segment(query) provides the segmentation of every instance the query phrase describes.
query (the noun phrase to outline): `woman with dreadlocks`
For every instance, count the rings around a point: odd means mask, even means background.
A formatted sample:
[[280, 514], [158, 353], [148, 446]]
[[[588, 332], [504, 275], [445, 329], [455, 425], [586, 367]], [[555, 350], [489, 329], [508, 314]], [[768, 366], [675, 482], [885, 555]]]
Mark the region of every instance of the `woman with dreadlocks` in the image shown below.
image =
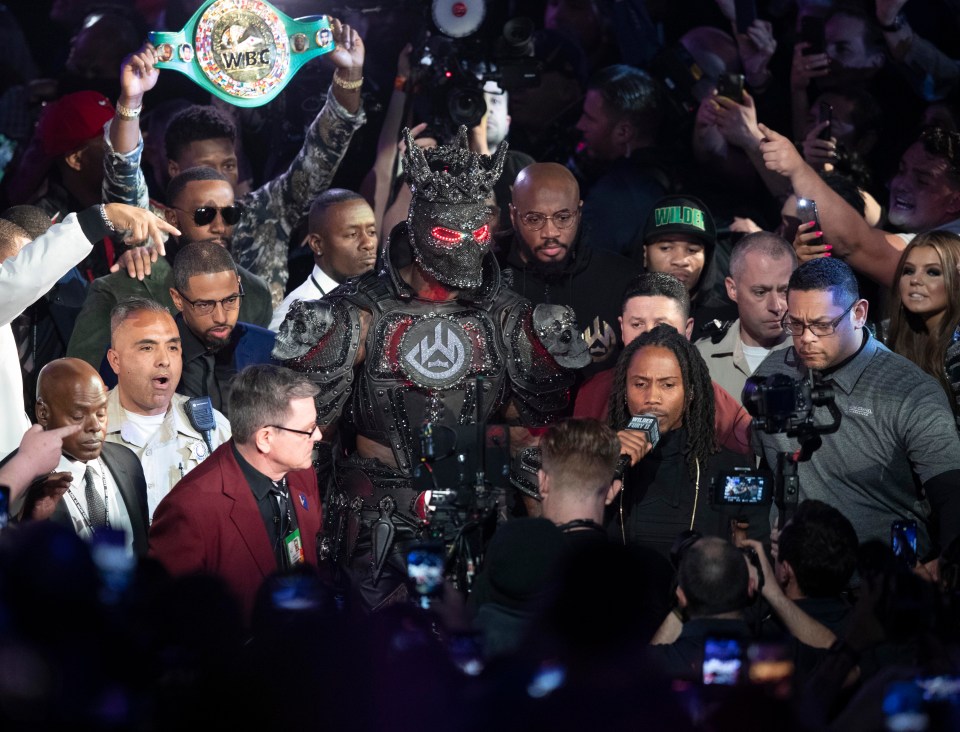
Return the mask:
[[[682, 531], [694, 529], [704, 535], [729, 536], [730, 520], [749, 521], [749, 538], [765, 539], [769, 532], [769, 506], [745, 505], [712, 505], [711, 482], [715, 476], [753, 465], [751, 458], [717, 448], [714, 424], [714, 391], [707, 367], [696, 348], [671, 326], [663, 324], [638, 337], [625, 348], [617, 364], [608, 412], [610, 426], [618, 432], [622, 454], [630, 457], [630, 467], [625, 471], [623, 491], [608, 509], [607, 524], [610, 536], [619, 542], [644, 544], [668, 557], [675, 538]], [[658, 419], [660, 440], [652, 447], [646, 432], [626, 429], [632, 415], [649, 414]]]

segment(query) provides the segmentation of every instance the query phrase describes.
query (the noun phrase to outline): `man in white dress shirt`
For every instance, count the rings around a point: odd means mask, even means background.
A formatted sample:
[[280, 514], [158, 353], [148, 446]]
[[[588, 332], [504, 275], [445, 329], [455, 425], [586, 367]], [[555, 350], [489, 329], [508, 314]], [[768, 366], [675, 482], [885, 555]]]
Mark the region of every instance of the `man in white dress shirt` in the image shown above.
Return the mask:
[[160, 501], [180, 479], [231, 436], [229, 421], [218, 411], [213, 409], [214, 426], [206, 436], [193, 426], [185, 407], [189, 397], [174, 392], [180, 380], [182, 365], [180, 332], [173, 318], [162, 304], [145, 298], [130, 298], [115, 305], [111, 313], [111, 347], [107, 354], [108, 362], [118, 378], [118, 385], [108, 394], [106, 441], [129, 447], [140, 459], [146, 481], [148, 511], [151, 518]]
[[378, 249], [378, 239], [373, 209], [358, 193], [344, 189], [330, 189], [319, 196], [312, 205], [309, 214], [309, 230], [307, 242], [314, 256], [315, 266], [306, 281], [287, 295], [275, 311], [269, 327], [273, 331], [277, 331], [292, 303], [297, 300], [315, 300], [323, 297], [348, 279], [362, 274], [374, 268]]
[[62, 492], [49, 519], [69, 525], [83, 538], [90, 538], [101, 528], [122, 529], [126, 534], [126, 546], [138, 556], [145, 555], [147, 547], [147, 505], [145, 479], [135, 453], [120, 445], [105, 443], [108, 393], [98, 373], [87, 363], [78, 359], [62, 358], [47, 364], [38, 375], [37, 421], [46, 430], [79, 424], [81, 429], [63, 439], [63, 452], [56, 472], [69, 474], [69, 481], [52, 474], [53, 483], [59, 482], [61, 489], [34, 485], [27, 496], [27, 515], [37, 516], [31, 509], [40, 493]]

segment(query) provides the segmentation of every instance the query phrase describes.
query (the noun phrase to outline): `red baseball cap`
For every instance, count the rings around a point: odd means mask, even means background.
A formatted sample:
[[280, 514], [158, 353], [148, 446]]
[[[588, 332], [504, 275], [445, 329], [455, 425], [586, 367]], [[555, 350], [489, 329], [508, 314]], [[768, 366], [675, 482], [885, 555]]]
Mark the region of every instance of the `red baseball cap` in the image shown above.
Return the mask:
[[102, 134], [104, 124], [114, 116], [114, 110], [110, 101], [100, 93], [93, 91], [81, 91], [66, 95], [44, 106], [36, 128], [35, 139], [46, 156], [53, 158], [69, 153], [81, 147], [90, 140]]

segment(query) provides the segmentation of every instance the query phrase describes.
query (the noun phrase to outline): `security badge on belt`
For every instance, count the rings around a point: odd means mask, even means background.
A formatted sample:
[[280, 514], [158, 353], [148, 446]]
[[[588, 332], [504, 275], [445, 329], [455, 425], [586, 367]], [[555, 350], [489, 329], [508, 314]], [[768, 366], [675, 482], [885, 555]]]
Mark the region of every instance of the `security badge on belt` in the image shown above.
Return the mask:
[[261, 106], [275, 98], [299, 69], [309, 60], [335, 49], [328, 16], [312, 16], [293, 20], [263, 0], [206, 0], [180, 32], [157, 31], [149, 33], [149, 40], [156, 47], [159, 59], [156, 67], [175, 69], [220, 98], [234, 105], [245, 107]]

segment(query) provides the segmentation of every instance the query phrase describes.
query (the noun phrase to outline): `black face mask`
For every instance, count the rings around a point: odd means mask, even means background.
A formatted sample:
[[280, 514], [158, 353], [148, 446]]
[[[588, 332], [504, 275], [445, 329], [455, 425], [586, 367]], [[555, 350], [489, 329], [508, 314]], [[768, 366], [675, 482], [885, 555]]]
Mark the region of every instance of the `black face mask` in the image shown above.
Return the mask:
[[460, 289], [474, 289], [482, 285], [482, 260], [489, 250], [491, 237], [487, 224], [488, 212], [486, 205], [472, 203], [452, 204], [415, 200], [411, 206], [408, 218], [412, 250], [419, 266], [443, 285]]

